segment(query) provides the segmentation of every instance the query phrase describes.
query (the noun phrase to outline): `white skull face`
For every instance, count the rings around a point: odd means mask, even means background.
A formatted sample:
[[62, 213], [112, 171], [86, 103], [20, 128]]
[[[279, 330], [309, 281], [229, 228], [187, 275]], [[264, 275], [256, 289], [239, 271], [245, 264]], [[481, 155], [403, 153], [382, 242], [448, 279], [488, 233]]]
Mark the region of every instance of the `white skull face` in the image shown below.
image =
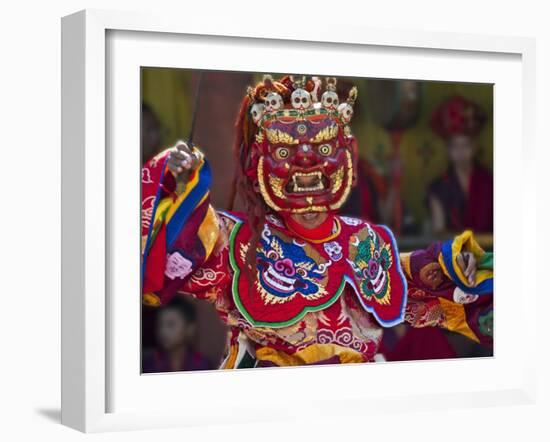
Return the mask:
[[255, 124], [258, 124], [262, 117], [265, 111], [265, 105], [262, 103], [254, 103], [250, 111], [250, 113]]
[[298, 88], [292, 93], [291, 98], [291, 103], [293, 107], [298, 110], [305, 110], [310, 107], [312, 102], [310, 94], [305, 89]]
[[323, 107], [328, 110], [334, 110], [338, 107], [339, 101], [339, 99], [337, 93], [333, 91], [325, 91], [322, 96], [321, 100], [322, 104]]
[[276, 111], [280, 109], [284, 106], [282, 98], [278, 93], [274, 92], [270, 92], [266, 97], [264, 102], [265, 106], [265, 111], [268, 112], [272, 112]]
[[453, 300], [455, 303], [462, 304], [467, 304], [475, 302], [479, 297], [479, 295], [471, 294], [466, 293], [459, 288], [460, 287], [456, 287], [453, 292]]
[[335, 241], [331, 242], [329, 242], [324, 244], [324, 248], [329, 257], [334, 261], [338, 261], [343, 258], [342, 250], [342, 246]]
[[350, 122], [353, 116], [353, 107], [348, 103], [343, 103], [338, 106], [338, 111], [342, 122], [346, 124]]

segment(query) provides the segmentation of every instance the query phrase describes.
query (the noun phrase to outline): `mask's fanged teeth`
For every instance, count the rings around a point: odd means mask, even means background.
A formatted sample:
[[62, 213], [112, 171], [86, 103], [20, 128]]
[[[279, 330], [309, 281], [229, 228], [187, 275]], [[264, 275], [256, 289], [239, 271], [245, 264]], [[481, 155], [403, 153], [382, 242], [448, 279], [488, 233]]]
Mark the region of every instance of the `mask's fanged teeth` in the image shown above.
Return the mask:
[[290, 184], [292, 191], [296, 193], [311, 192], [317, 191], [325, 189], [325, 184], [323, 181], [323, 174], [319, 171], [314, 172], [305, 173], [301, 172], [297, 172], [292, 175], [292, 180]]

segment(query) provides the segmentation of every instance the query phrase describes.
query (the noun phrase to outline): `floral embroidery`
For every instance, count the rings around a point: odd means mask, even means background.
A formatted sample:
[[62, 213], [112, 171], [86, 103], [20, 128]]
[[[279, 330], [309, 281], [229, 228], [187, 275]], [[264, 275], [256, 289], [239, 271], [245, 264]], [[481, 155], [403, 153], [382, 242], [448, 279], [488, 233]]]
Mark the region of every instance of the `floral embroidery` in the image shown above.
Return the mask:
[[278, 227], [283, 228], [284, 228], [284, 225], [280, 218], [276, 216], [273, 214], [269, 214], [266, 216], [266, 220], [270, 223]]
[[143, 229], [149, 229], [150, 224], [152, 219], [155, 199], [155, 196], [149, 196], [142, 201], [142, 206], [141, 213], [142, 215], [141, 220]]
[[226, 275], [224, 272], [215, 270], [210, 268], [200, 268], [195, 272], [194, 272], [190, 279], [190, 281], [198, 286], [214, 286], [219, 283], [224, 279]]
[[150, 169], [148, 168], [144, 168], [146, 167], [142, 168], [142, 183], [145, 184], [151, 184], [154, 182], [151, 180]]
[[361, 220], [356, 218], [353, 218], [345, 216], [340, 216], [340, 219], [346, 224], [350, 226], [357, 226], [363, 223], [365, 222]]

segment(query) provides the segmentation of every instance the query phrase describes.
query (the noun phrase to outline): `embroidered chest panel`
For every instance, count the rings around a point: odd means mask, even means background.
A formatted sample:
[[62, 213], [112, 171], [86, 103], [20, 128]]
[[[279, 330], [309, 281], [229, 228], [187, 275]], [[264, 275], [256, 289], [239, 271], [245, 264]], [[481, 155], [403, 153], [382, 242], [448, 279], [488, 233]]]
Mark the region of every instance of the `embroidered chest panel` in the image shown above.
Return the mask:
[[289, 231], [277, 217], [269, 215], [261, 233], [255, 257], [256, 268], [248, 272], [246, 266], [250, 245], [251, 233], [247, 222], [227, 213], [235, 222], [230, 234], [230, 260], [233, 271], [232, 292], [236, 306], [249, 323], [255, 326], [284, 327], [296, 323], [308, 313], [322, 310], [333, 304], [341, 295], [347, 283], [352, 287], [364, 309], [373, 314], [382, 326], [392, 326], [402, 321], [406, 299], [406, 283], [400, 267], [397, 249], [391, 232], [384, 227], [371, 225], [355, 218], [335, 217], [333, 234], [324, 241], [310, 242]]

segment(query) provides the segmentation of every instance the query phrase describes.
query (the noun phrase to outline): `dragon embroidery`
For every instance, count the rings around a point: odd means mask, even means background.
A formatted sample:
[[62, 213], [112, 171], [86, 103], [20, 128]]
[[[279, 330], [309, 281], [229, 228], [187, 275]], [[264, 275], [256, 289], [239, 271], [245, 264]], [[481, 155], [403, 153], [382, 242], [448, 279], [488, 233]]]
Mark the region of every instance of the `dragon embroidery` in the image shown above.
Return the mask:
[[374, 299], [381, 304], [389, 304], [391, 291], [390, 284], [389, 270], [393, 262], [390, 245], [382, 241], [379, 235], [378, 236], [369, 225], [350, 238], [350, 258], [348, 261], [357, 279], [360, 293], [368, 300]]
[[[302, 244], [284, 236], [281, 232], [276, 237], [266, 225], [263, 231], [261, 240], [257, 250], [257, 272], [256, 287], [262, 298], [268, 304], [283, 303], [292, 299], [296, 296], [301, 296], [308, 299], [317, 299], [328, 294], [325, 288], [327, 277], [327, 268], [330, 263], [321, 263], [321, 256], [306, 244]], [[243, 261], [249, 246], [241, 244], [241, 257]]]

